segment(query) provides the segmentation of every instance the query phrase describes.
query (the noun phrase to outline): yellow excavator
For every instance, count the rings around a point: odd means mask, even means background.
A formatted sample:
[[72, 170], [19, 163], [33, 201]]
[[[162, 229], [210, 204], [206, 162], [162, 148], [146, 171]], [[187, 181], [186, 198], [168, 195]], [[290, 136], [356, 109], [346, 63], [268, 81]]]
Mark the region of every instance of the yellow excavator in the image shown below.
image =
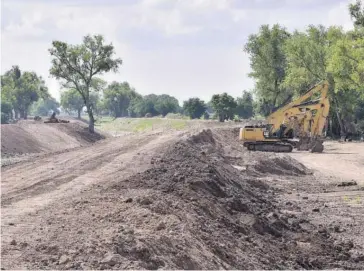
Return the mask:
[[[322, 152], [324, 148], [323, 145], [324, 129], [326, 124], [330, 106], [328, 95], [329, 84], [327, 80], [320, 82], [308, 90], [305, 94], [288, 104], [280, 108], [268, 116], [266, 120], [267, 124], [251, 126], [246, 126], [240, 129], [239, 139], [243, 141], [243, 145], [249, 150], [254, 151], [281, 152], [291, 152], [295, 147], [299, 150], [309, 150], [312, 152]], [[315, 94], [320, 94], [319, 99], [312, 99]]]

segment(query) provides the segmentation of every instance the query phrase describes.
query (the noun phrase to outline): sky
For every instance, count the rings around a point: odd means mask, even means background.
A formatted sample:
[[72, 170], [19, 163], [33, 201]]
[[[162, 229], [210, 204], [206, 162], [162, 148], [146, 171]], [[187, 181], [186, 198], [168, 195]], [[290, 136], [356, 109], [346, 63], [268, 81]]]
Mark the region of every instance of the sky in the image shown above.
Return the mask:
[[213, 94], [226, 92], [235, 97], [240, 96], [243, 90], [251, 90], [255, 82], [247, 76], [250, 71], [249, 56], [242, 51], [249, 35], [256, 33], [261, 25], [278, 23], [290, 30], [298, 29], [303, 31], [309, 24], [338, 25], [346, 29], [352, 28], [352, 22], [347, 10], [350, 0], [117, 0], [1, 0], [1, 74], [15, 65], [19, 65], [22, 70], [34, 71], [44, 78], [52, 95], [59, 100], [60, 86], [57, 80], [49, 76], [50, 60], [49, 49], [53, 40], [59, 40], [74, 44], [80, 44], [84, 35], [91, 34], [102, 34], [107, 42], [115, 45], [116, 55], [124, 61], [118, 73], [107, 74], [104, 78], [108, 81], [127, 81], [140, 93], [144, 95], [151, 93], [173, 95], [182, 102], [190, 97], [200, 97], [208, 102]]

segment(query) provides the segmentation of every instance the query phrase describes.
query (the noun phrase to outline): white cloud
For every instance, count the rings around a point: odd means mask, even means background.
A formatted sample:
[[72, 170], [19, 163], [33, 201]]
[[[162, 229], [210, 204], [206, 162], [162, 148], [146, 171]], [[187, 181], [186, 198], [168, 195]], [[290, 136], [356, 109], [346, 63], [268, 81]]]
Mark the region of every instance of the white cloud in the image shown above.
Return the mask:
[[118, 74], [110, 74], [105, 77], [109, 80], [128, 81], [144, 95], [151, 92], [172, 94], [182, 100], [190, 96], [199, 96], [208, 100], [213, 93], [228, 91], [235, 96], [239, 95], [243, 89], [250, 89], [254, 82], [246, 76], [249, 71], [248, 56], [241, 51], [249, 34], [256, 31], [261, 24], [279, 23], [286, 25], [288, 29], [305, 28], [308, 24], [341, 25], [345, 28], [351, 27], [352, 23], [347, 11], [348, 1], [326, 0], [309, 1], [287, 0], [263, 1], [253, 0], [249, 1], [231, 0], [155, 0], [129, 1], [95, 0], [78, 2], [54, 0], [50, 1], [31, 1], [7, 0], [3, 3], [2, 22], [2, 73], [17, 63], [23, 70], [33, 70], [45, 77], [53, 95], [57, 97], [59, 88], [56, 80], [48, 78], [48, 72], [50, 65], [50, 58], [47, 50], [51, 45], [52, 40], [57, 39], [72, 43], [79, 43], [84, 35], [99, 33], [105, 35], [106, 41], [114, 44], [117, 54], [124, 62]]

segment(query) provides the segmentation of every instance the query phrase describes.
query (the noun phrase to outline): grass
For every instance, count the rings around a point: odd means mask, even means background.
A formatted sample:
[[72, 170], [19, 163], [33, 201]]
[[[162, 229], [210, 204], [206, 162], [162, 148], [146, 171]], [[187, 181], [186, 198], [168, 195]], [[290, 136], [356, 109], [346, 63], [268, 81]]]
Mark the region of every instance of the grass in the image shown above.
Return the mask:
[[184, 119], [177, 119], [155, 118], [116, 118], [105, 116], [101, 117], [98, 117], [96, 121], [95, 126], [99, 130], [113, 133], [124, 132], [141, 132], [154, 130], [159, 129], [163, 129], [182, 130], [187, 127], [188, 120]]

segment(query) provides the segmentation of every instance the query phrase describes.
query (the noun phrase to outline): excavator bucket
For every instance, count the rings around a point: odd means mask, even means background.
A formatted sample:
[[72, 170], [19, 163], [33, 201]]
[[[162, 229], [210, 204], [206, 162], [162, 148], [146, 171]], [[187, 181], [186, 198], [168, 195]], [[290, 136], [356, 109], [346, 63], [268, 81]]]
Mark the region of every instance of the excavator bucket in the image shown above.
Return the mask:
[[323, 143], [323, 141], [319, 140], [314, 140], [314, 142], [312, 144], [311, 151], [309, 152], [314, 153], [322, 153], [324, 148]]
[[306, 151], [310, 149], [310, 138], [306, 137], [301, 137], [297, 145], [297, 150], [302, 151]]

